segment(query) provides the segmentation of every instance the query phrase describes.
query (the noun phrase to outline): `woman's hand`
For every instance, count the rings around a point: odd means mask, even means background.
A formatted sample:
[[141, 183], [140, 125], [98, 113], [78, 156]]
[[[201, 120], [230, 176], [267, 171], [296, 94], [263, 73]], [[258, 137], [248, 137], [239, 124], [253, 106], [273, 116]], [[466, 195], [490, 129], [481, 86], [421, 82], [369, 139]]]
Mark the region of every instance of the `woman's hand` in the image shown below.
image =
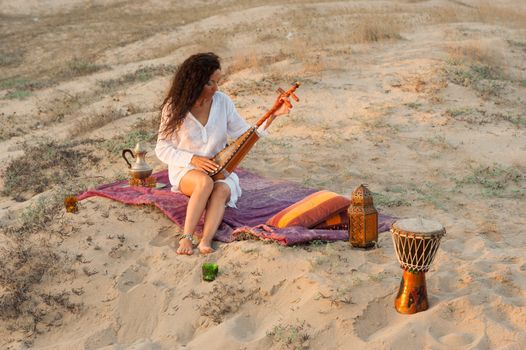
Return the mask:
[[207, 173], [212, 173], [219, 169], [219, 165], [217, 164], [212, 160], [208, 158], [200, 156], [194, 155], [191, 160], [190, 163], [196, 168], [204, 171]]
[[276, 117], [281, 115], [285, 115], [289, 114], [289, 113], [292, 108], [292, 106], [285, 103], [284, 103], [268, 118], [264, 127], [265, 130], [270, 126]]
[[289, 101], [289, 103], [282, 103], [282, 104], [273, 114], [274, 117], [282, 115], [287, 115], [293, 107], [292, 106]]

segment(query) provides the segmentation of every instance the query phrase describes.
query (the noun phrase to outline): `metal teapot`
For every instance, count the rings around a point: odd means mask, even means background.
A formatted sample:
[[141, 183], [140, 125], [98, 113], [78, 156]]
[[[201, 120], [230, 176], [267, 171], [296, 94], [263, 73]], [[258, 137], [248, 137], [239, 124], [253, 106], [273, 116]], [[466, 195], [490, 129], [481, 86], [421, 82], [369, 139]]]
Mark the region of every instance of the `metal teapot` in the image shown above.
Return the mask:
[[[122, 156], [130, 168], [129, 173], [132, 178], [140, 179], [144, 179], [150, 176], [153, 170], [145, 161], [145, 156], [147, 152], [143, 146], [140, 142], [136, 144], [133, 152], [129, 149], [124, 149], [122, 152]], [[128, 160], [126, 156], [127, 152], [135, 159], [135, 163], [131, 164]]]

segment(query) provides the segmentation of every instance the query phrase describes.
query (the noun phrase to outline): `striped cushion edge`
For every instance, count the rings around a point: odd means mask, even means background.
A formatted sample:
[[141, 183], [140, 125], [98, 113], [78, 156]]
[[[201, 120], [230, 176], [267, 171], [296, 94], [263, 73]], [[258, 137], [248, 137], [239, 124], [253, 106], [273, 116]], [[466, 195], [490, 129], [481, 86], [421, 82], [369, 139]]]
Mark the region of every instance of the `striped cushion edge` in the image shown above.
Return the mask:
[[321, 190], [312, 194], [284, 209], [269, 219], [266, 223], [271, 226], [282, 228], [293, 226], [299, 226], [311, 228], [321, 223], [333, 215], [338, 213], [343, 210], [347, 209], [350, 204], [350, 199], [333, 192], [325, 190]]

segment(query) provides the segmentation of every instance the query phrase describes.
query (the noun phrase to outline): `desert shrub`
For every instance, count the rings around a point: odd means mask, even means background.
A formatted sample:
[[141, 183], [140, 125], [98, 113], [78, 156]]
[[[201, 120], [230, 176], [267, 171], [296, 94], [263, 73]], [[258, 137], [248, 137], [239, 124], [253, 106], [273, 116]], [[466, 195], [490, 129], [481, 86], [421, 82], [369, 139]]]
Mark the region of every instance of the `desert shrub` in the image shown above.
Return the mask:
[[95, 164], [99, 159], [92, 155], [90, 150], [80, 150], [81, 142], [71, 142], [59, 143], [55, 141], [44, 141], [32, 146], [26, 144], [24, 147], [24, 155], [11, 161], [7, 166], [3, 174], [4, 182], [3, 194], [12, 197], [18, 198], [21, 193], [26, 192], [40, 193], [58, 184], [66, 184], [71, 179], [79, 175], [79, 171], [84, 163]]
[[17, 66], [21, 64], [23, 60], [23, 54], [21, 51], [11, 52], [0, 51], [0, 67]]
[[[70, 300], [71, 293], [67, 290], [48, 290], [40, 283], [45, 279], [51, 279], [57, 272], [62, 271], [70, 273], [71, 269], [67, 256], [58, 254], [53, 248], [49, 234], [41, 234], [18, 227], [7, 227], [0, 231], [3, 243], [0, 249], [0, 327], [5, 326], [17, 338], [12, 338], [30, 347], [36, 335], [51, 327], [61, 324], [62, 316], [65, 312], [78, 313], [83, 307], [82, 303], [77, 303]], [[47, 202], [42, 202], [44, 206], [48, 206]]]
[[387, 194], [373, 192], [374, 203], [378, 206], [381, 207], [390, 207], [409, 206], [412, 204], [411, 203], [404, 199], [401, 195], [397, 194], [392, 194], [391, 192], [388, 196]]
[[447, 78], [453, 83], [467, 87], [471, 87], [481, 95], [482, 97], [499, 96], [504, 87], [504, 83], [502, 80], [502, 72], [499, 68], [479, 63], [471, 63], [456, 59], [448, 60], [444, 69]]
[[109, 66], [105, 65], [96, 64], [87, 60], [81, 59], [74, 59], [69, 62], [64, 70], [59, 74], [64, 78], [71, 78], [75, 77], [88, 75], [96, 72], [102, 70], [111, 68]]
[[17, 90], [9, 92], [3, 97], [6, 99], [11, 99], [23, 100], [27, 98], [32, 95], [31, 91], [23, 90]]
[[32, 288], [34, 284], [40, 283], [45, 273], [56, 261], [57, 257], [48, 247], [31, 242], [25, 236], [16, 238], [6, 247], [2, 247], [0, 256], [2, 261], [0, 265], [0, 283], [2, 286], [2, 292], [0, 295], [0, 318], [2, 319], [18, 317], [29, 312]]
[[97, 129], [102, 127], [114, 121], [122, 118], [128, 115], [125, 111], [121, 110], [110, 110], [105, 112], [91, 116], [86, 118], [82, 118], [70, 131], [70, 137], [74, 138], [75, 137]]
[[137, 69], [135, 72], [126, 74], [116, 79], [102, 80], [97, 81], [97, 84], [105, 90], [107, 91], [111, 91], [123, 86], [129, 85], [138, 82], [144, 82], [152, 79], [157, 76], [162, 76], [166, 75], [171, 74], [176, 70], [176, 66], [172, 65], [166, 65], [162, 64], [155, 66], [148, 66]]
[[[460, 179], [455, 179], [457, 190], [459, 190], [465, 186], [477, 186], [481, 187], [481, 195], [486, 196], [511, 197], [522, 197], [526, 195], [526, 191], [524, 191], [526, 179], [525, 173], [516, 167], [509, 167], [498, 164], [494, 164], [490, 166], [478, 166], [472, 169], [471, 174], [469, 174]], [[517, 187], [519, 189], [514, 189], [513, 187]]]
[[284, 325], [280, 324], [273, 327], [273, 329], [267, 332], [267, 336], [271, 338], [272, 342], [282, 348], [289, 349], [298, 349], [309, 348], [308, 344], [311, 337], [309, 333], [308, 324], [307, 326], [304, 320], [302, 323], [291, 325]]
[[133, 148], [137, 143], [142, 141], [147, 143], [155, 140], [157, 135], [157, 130], [148, 130], [140, 129], [138, 130], [134, 130], [123, 135], [120, 135], [110, 140], [107, 140], [104, 144], [104, 148], [109, 152], [113, 154], [119, 154], [124, 149], [129, 148]]
[[500, 78], [501, 74], [497, 68], [477, 62], [468, 62], [464, 60], [454, 58], [447, 61], [446, 64], [445, 71], [450, 81], [458, 85], [469, 86], [483, 79], [496, 80]]
[[502, 64], [503, 60], [501, 55], [496, 49], [491, 48], [480, 42], [476, 42], [470, 44], [449, 48], [449, 56], [444, 67], [445, 74], [450, 82], [467, 87], [471, 87], [483, 97], [487, 98], [491, 96], [499, 96], [504, 87], [504, 81], [509, 78], [505, 73], [506, 69]]
[[5, 79], [0, 81], [0, 90], [8, 90], [3, 99], [24, 99], [30, 96], [33, 91], [45, 88], [51, 86], [55, 84], [55, 82], [51, 80], [31, 80], [26, 78], [17, 77], [13, 78]]
[[[122, 109], [111, 109], [95, 115], [83, 118], [70, 129], [70, 137], [74, 138], [75, 137], [100, 128], [114, 121], [131, 115], [145, 112], [146, 111], [142, 108], [132, 104], [129, 104]], [[147, 124], [146, 122], [142, 124], [135, 124], [133, 128], [138, 129], [144, 125], [144, 129], [148, 126], [152, 126], [154, 131], [158, 129], [158, 124], [156, 128], [154, 123]]]

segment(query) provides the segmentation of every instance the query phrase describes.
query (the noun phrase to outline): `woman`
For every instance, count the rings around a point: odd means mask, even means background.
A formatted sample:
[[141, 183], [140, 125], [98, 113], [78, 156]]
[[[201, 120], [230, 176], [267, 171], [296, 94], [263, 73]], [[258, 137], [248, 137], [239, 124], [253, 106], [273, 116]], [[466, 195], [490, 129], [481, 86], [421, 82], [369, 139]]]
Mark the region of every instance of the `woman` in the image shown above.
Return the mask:
[[[236, 203], [241, 194], [238, 176], [234, 173], [224, 180], [213, 181], [208, 173], [216, 170], [219, 166], [211, 158], [226, 146], [227, 137], [235, 139], [243, 134], [251, 126], [239, 116], [233, 103], [228, 96], [218, 91], [218, 87], [221, 77], [221, 69], [219, 57], [213, 53], [199, 53], [189, 57], [178, 68], [167, 96], [162, 104], [161, 121], [158, 139], [155, 151], [158, 158], [168, 165], [169, 177], [173, 191], [179, 191], [190, 197], [187, 208], [183, 233], [179, 242], [178, 254], [193, 255], [192, 237], [201, 216], [205, 212], [203, 234], [197, 249], [204, 255], [213, 252], [212, 239], [223, 218], [225, 205], [236, 208]], [[285, 105], [275, 115], [289, 113]]]

